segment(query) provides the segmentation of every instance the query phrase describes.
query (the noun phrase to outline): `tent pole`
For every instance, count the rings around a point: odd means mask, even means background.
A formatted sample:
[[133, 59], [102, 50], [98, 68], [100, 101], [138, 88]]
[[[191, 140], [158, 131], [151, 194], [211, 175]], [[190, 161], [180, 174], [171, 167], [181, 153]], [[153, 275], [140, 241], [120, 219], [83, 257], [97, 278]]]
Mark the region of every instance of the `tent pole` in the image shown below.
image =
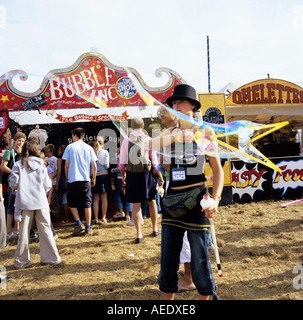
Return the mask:
[[210, 60], [209, 45], [209, 36], [207, 36], [207, 55], [208, 71], [208, 91], [210, 94], [211, 90], [210, 77]]

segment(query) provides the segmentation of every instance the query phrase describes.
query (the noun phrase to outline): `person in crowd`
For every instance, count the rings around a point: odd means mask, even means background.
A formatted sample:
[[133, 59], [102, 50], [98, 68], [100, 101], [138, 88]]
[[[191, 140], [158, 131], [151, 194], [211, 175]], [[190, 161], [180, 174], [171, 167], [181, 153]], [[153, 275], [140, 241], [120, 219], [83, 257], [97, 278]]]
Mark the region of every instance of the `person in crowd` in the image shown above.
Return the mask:
[[[7, 244], [6, 233], [6, 221], [5, 210], [3, 192], [2, 185], [2, 181], [1, 166], [0, 168], [0, 249], [3, 248], [5, 248]], [[12, 280], [12, 277], [7, 276], [0, 273], [0, 282], [3, 283], [7, 282]], [[1, 285], [0, 287], [1, 289]]]
[[58, 197], [59, 204], [60, 206], [61, 212], [63, 212], [63, 218], [65, 222], [68, 221], [68, 212], [67, 193], [66, 180], [65, 171], [64, 166], [65, 168], [65, 160], [62, 159], [63, 154], [66, 148], [66, 145], [61, 145], [58, 150], [57, 165], [57, 176], [55, 188], [55, 192], [57, 193]]
[[[12, 190], [9, 186], [10, 178], [10, 174], [12, 170], [13, 165], [18, 159], [21, 153], [22, 147], [26, 139], [26, 135], [21, 132], [17, 132], [13, 138], [14, 143], [12, 149], [6, 150], [3, 156], [1, 164], [1, 170], [3, 174], [3, 183], [6, 183], [8, 186], [8, 194], [7, 217], [7, 240], [15, 239], [18, 237], [19, 227], [19, 222], [14, 221], [14, 209], [15, 195]], [[14, 232], [12, 227], [14, 222]]]
[[0, 169], [0, 248], [4, 248], [6, 245], [6, 220], [5, 213], [4, 200], [2, 188], [2, 180], [1, 167]]
[[178, 283], [179, 291], [183, 291], [195, 289], [196, 288], [194, 283], [193, 282], [191, 268], [191, 253], [190, 246], [187, 235], [187, 231], [185, 231], [183, 239], [182, 249], [180, 255], [180, 263], [184, 265], [184, 270], [179, 269], [179, 273], [181, 276]]
[[[112, 173], [116, 174], [115, 182], [115, 186], [114, 197], [117, 209], [117, 211], [112, 218], [117, 219], [123, 218], [125, 217], [127, 221], [130, 221], [132, 212], [132, 204], [130, 203], [126, 200], [125, 203], [125, 213], [123, 210], [123, 202], [121, 198], [121, 195], [122, 191], [124, 192], [123, 188], [122, 177], [120, 169], [119, 170], [118, 166], [111, 170], [111, 174]], [[117, 164], [119, 164], [120, 154], [120, 143], [117, 143]]]
[[46, 193], [52, 186], [52, 182], [48, 175], [44, 162], [40, 157], [38, 145], [32, 141], [26, 141], [22, 147], [21, 158], [13, 166], [10, 178], [10, 186], [13, 191], [17, 189], [15, 204], [16, 208], [20, 209], [22, 214], [20, 226], [20, 232], [15, 255], [14, 264], [15, 268], [25, 268], [31, 266], [29, 247], [29, 230], [33, 219], [35, 218], [39, 234], [40, 250], [40, 259], [42, 264], [57, 264], [62, 261], [59, 255], [51, 229], [50, 222], [49, 208]]
[[[216, 206], [203, 210], [199, 204], [204, 194], [208, 192], [205, 183], [206, 179], [204, 174], [205, 154], [200, 150], [194, 137], [198, 130], [206, 136], [214, 135], [213, 129], [205, 126], [202, 131], [194, 119], [194, 115], [201, 107], [201, 103], [197, 100], [195, 88], [186, 84], [176, 85], [172, 96], [167, 99], [166, 103], [174, 110], [182, 115], [179, 120], [178, 127], [172, 130], [165, 130], [157, 137], [148, 142], [148, 147], [152, 150], [159, 150], [171, 145], [170, 178], [168, 189], [164, 201], [167, 205], [162, 220], [161, 257], [161, 267], [158, 278], [159, 288], [164, 294], [164, 300], [172, 300], [178, 289], [178, 272], [180, 260], [180, 253], [182, 249], [184, 233], [186, 230], [191, 250], [191, 269], [193, 282], [197, 289], [201, 300], [207, 300], [211, 294], [216, 299], [217, 295], [208, 252], [210, 223], [209, 219], [216, 216], [223, 185], [223, 171], [218, 154], [214, 149], [214, 154], [208, 157], [213, 173], [213, 197]], [[185, 199], [190, 194], [196, 201], [194, 206], [187, 209]], [[174, 207], [176, 201], [182, 201], [183, 196], [183, 211], [175, 212]], [[189, 146], [192, 154], [185, 153]]]
[[53, 221], [56, 221], [60, 219], [60, 213], [58, 197], [56, 192], [55, 191], [57, 180], [57, 170], [58, 172], [57, 163], [57, 157], [54, 156], [55, 148], [56, 147], [52, 144], [47, 144], [43, 149], [46, 156], [46, 160], [48, 164], [52, 171], [53, 180], [52, 178], [53, 187], [50, 193], [51, 203], [50, 202], [51, 216]]
[[[46, 192], [48, 203], [50, 207], [52, 195], [53, 189], [53, 172], [49, 164], [46, 160], [46, 157], [44, 149], [43, 148], [40, 152], [40, 157], [43, 161], [46, 167], [48, 175], [52, 182], [52, 186], [49, 191]], [[55, 239], [55, 241], [58, 237], [57, 233], [56, 233], [54, 228], [53, 225], [52, 220], [50, 223], [52, 232]]]
[[[158, 111], [158, 116], [165, 127], [166, 129], [171, 131], [177, 127], [178, 125], [178, 121], [177, 117], [162, 106], [161, 106]], [[166, 154], [165, 150], [160, 150], [159, 155], [159, 162], [164, 171], [163, 172], [164, 179], [165, 183], [165, 190], [167, 190], [169, 182], [170, 174], [170, 155]], [[163, 105], [167, 106], [169, 105], [165, 104]]]
[[142, 118], [136, 117], [132, 119], [131, 126], [132, 131], [129, 136], [122, 141], [121, 151], [119, 165], [122, 177], [122, 181], [126, 186], [126, 198], [128, 202], [133, 203], [133, 217], [136, 228], [137, 235], [135, 243], [141, 243], [143, 239], [143, 235], [141, 229], [141, 220], [142, 216], [141, 211], [141, 204], [144, 200], [148, 201], [150, 217], [151, 217], [153, 231], [152, 235], [156, 237], [159, 235], [157, 224], [157, 214], [156, 195], [157, 177], [160, 185], [163, 185], [163, 178], [161, 173], [156, 169], [158, 164], [156, 154], [155, 152], [145, 152], [143, 145], [144, 142], [152, 139], [143, 133], [144, 126], [144, 122]]
[[[67, 195], [68, 205], [73, 215], [76, 222], [76, 225], [73, 231], [73, 235], [77, 235], [85, 231], [85, 234], [92, 235], [93, 231], [91, 227], [91, 204], [92, 202], [91, 187], [95, 187], [97, 166], [96, 164], [97, 158], [92, 147], [85, 143], [83, 140], [85, 136], [85, 130], [79, 127], [74, 129], [71, 131], [73, 143], [67, 146], [61, 159], [65, 161], [65, 173], [67, 184]], [[86, 228], [83, 224], [80, 219], [78, 207], [84, 208], [86, 223]], [[92, 178], [90, 175], [90, 169], [92, 166]]]
[[99, 136], [98, 136], [96, 141], [93, 142], [93, 148], [97, 157], [97, 162], [96, 185], [92, 188], [93, 200], [93, 208], [95, 220], [95, 224], [99, 224], [99, 211], [100, 199], [101, 201], [101, 210], [102, 214], [101, 221], [103, 223], [107, 223], [107, 217], [106, 217], [108, 206], [108, 194], [111, 190], [111, 185], [110, 178], [108, 173], [109, 163], [109, 152], [106, 150], [104, 150], [104, 138]]
[[36, 125], [34, 129], [32, 129], [28, 135], [28, 138], [32, 139], [33, 137], [37, 142], [39, 151], [41, 151], [45, 146], [45, 142], [47, 141], [48, 137], [47, 131], [43, 129], [40, 128], [39, 125]]

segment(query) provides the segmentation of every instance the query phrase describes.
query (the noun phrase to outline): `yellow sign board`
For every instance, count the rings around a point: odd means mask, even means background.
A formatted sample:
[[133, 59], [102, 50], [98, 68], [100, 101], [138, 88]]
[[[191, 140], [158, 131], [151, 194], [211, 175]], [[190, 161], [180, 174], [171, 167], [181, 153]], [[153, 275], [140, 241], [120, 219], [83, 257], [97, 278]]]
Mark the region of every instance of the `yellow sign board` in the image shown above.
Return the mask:
[[[221, 124], [226, 123], [226, 114], [225, 97], [225, 93], [198, 93], [198, 99], [201, 104], [201, 109], [202, 117], [203, 121], [210, 123]], [[231, 166], [230, 159], [225, 159], [227, 160], [221, 162], [223, 167], [224, 175], [224, 186], [232, 186], [231, 170]], [[206, 163], [205, 171], [205, 175], [209, 178], [209, 182], [207, 183], [208, 187], [212, 187], [212, 170], [209, 164]]]

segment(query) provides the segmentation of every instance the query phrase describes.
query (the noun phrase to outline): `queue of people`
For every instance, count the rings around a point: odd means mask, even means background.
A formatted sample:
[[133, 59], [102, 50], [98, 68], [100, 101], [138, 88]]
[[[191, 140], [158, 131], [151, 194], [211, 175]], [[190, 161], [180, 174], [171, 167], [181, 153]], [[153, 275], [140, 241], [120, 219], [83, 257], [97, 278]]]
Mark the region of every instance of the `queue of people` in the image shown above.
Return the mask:
[[[210, 243], [209, 238], [210, 219], [216, 216], [223, 185], [223, 172], [218, 155], [208, 156], [213, 172], [213, 197], [215, 201], [215, 206], [202, 211], [199, 204], [202, 197], [208, 192], [204, 173], [205, 155], [199, 151], [192, 135], [200, 129], [194, 120], [201, 106], [196, 97], [196, 90], [188, 85], [179, 85], [174, 88], [174, 94], [166, 100], [167, 106], [159, 110], [161, 120], [166, 127], [157, 138], [152, 138], [144, 133], [144, 120], [138, 117], [132, 119], [130, 132], [117, 149], [118, 166], [110, 171], [117, 174], [114, 197], [117, 205], [117, 211], [113, 218], [126, 218], [133, 221], [136, 228], [135, 244], [143, 243], [141, 204], [147, 201], [152, 225], [152, 237], [160, 236], [158, 228], [157, 190], [165, 185], [164, 208], [161, 230], [161, 267], [158, 278], [159, 288], [164, 294], [164, 299], [171, 300], [179, 289], [178, 272], [183, 247], [190, 257], [186, 261], [186, 271], [191, 287], [197, 289], [200, 299], [208, 299], [210, 295], [217, 297], [216, 290], [208, 253]], [[56, 195], [59, 206], [65, 218], [69, 209], [76, 223], [72, 235], [93, 235], [92, 215], [96, 224], [107, 223], [108, 193], [111, 189], [109, 154], [104, 148], [104, 140], [100, 137], [90, 145], [84, 142], [85, 132], [83, 128], [72, 129], [72, 144], [59, 147], [58, 158], [54, 156], [54, 145], [47, 145], [44, 149], [49, 170], [41, 158], [37, 143], [32, 139], [26, 140], [25, 134], [17, 133], [14, 139], [14, 148], [5, 152], [1, 165], [1, 172], [8, 174], [9, 196], [7, 212], [7, 226], [3, 228], [5, 217], [3, 204], [2, 183], [0, 190], [0, 247], [4, 247], [12, 235], [19, 235], [14, 263], [16, 268], [24, 268], [30, 266], [29, 241], [29, 231], [35, 222], [39, 234], [41, 263], [56, 264], [61, 261], [56, 245], [51, 223], [53, 203]], [[190, 140], [193, 144], [193, 153], [188, 161], [186, 154], [177, 154]], [[19, 226], [16, 218], [14, 231], [12, 231], [13, 216], [17, 211], [21, 217]], [[193, 198], [195, 204], [188, 208], [184, 201], [189, 196]], [[186, 116], [186, 118], [171, 116], [169, 108]], [[79, 208], [84, 208], [85, 224], [81, 221]], [[212, 128], [205, 128], [207, 135], [212, 135]], [[101, 222], [98, 214], [101, 200]], [[121, 201], [121, 189], [126, 196]], [[180, 212], [180, 198], [183, 204]], [[165, 152], [167, 147], [171, 152]], [[157, 154], [164, 155], [157, 158]]]

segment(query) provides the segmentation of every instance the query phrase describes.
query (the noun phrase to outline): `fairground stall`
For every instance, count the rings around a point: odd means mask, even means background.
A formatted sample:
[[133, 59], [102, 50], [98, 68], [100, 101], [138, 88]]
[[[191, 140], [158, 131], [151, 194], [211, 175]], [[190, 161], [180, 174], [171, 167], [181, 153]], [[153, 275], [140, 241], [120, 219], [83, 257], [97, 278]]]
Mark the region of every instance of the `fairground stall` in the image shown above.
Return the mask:
[[253, 200], [259, 200], [289, 198], [291, 199], [302, 198], [303, 184], [303, 160], [301, 146], [303, 119], [303, 88], [293, 83], [287, 81], [276, 79], [267, 78], [246, 84], [230, 93], [226, 98], [226, 109], [228, 121], [245, 120], [266, 124], [270, 124], [284, 121], [288, 121], [289, 125], [255, 142], [257, 149], [259, 150], [281, 169], [280, 173], [258, 163], [249, 163], [242, 161], [231, 161], [232, 182], [233, 190], [233, 199], [237, 202], [249, 202]]
[[[29, 77], [24, 71], [18, 70], [10, 71], [0, 77], [0, 136], [2, 144], [2, 150], [12, 145], [12, 138], [17, 131], [23, 131], [27, 136], [34, 135], [39, 139], [40, 148], [50, 143], [55, 145], [55, 157], [60, 146], [71, 143], [71, 130], [80, 126], [84, 128], [86, 132], [85, 141], [95, 140], [98, 135], [105, 137], [105, 148], [110, 151], [110, 162], [112, 166], [116, 166], [116, 147], [121, 138], [120, 134], [121, 130], [127, 133], [127, 125], [132, 117], [137, 116], [144, 118], [147, 132], [160, 124], [155, 124], [159, 105], [156, 101], [164, 102], [173, 92], [174, 86], [186, 82], [174, 71], [167, 68], [160, 68], [156, 70], [156, 76], [161, 77], [164, 73], [169, 77], [165, 86], [155, 88], [149, 87], [143, 80], [140, 75], [135, 69], [116, 66], [109, 62], [101, 53], [85, 53], [79, 57], [73, 65], [67, 68], [50, 71], [44, 78], [38, 90], [32, 93], [22, 92], [17, 89], [13, 83], [17, 76], [25, 82]], [[113, 201], [110, 201], [111, 205], [109, 212], [115, 210]]]

